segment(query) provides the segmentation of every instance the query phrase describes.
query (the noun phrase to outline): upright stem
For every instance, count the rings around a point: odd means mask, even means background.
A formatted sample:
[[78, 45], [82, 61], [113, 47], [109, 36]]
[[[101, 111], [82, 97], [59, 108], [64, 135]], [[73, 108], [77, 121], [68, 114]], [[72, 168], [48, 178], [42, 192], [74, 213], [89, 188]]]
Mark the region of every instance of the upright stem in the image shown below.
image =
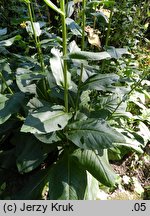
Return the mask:
[[3, 82], [10, 93], [11, 94], [13, 94], [13, 92], [9, 86], [8, 85], [1, 71], [0, 73], [0, 77]]
[[[86, 17], [85, 13], [86, 5], [86, 0], [83, 0], [82, 3], [82, 8], [83, 6], [82, 13], [82, 37], [81, 46], [81, 50], [84, 51], [85, 45], [85, 33]], [[79, 104], [80, 91], [80, 87], [82, 82], [83, 71], [84, 67], [83, 63], [81, 63], [81, 71], [79, 79], [78, 88], [76, 103], [76, 111], [77, 111]]]
[[[109, 41], [110, 34], [111, 28], [112, 18], [114, 5], [115, 3], [115, 1], [114, 1], [112, 6], [111, 9], [109, 20], [107, 33], [106, 38], [105, 45], [107, 48]], [[101, 68], [101, 71], [103, 71], [105, 64], [105, 60], [103, 60]]]
[[[40, 63], [41, 69], [44, 74], [45, 70], [44, 60], [41, 48], [40, 40], [36, 33], [34, 25], [35, 18], [33, 10], [34, 10], [33, 6], [31, 9], [31, 3], [27, 3], [28, 7], [28, 10], [31, 24], [33, 32], [35, 42], [37, 50], [38, 56]], [[47, 94], [46, 81], [47, 80], [43, 79], [43, 87], [45, 95], [46, 100], [47, 98]]]
[[[62, 23], [62, 29], [63, 45], [63, 56], [66, 56], [67, 54], [67, 32], [65, 18], [65, 13], [66, 15], [65, 8], [65, 0], [61, 0], [60, 3], [61, 11], [62, 11], [64, 15], [61, 15]], [[64, 99], [65, 107], [65, 111], [68, 112], [68, 90], [67, 75], [67, 62], [64, 58], [63, 62], [64, 62], [63, 72], [64, 78]]]
[[38, 36], [37, 37], [36, 32], [34, 27], [34, 23], [31, 7], [31, 3], [26, 4], [28, 5], [28, 8], [30, 20], [34, 36], [36, 46], [37, 50], [40, 63], [42, 71], [43, 73], [45, 69], [43, 57], [40, 43]]
[[109, 38], [111, 29], [112, 17], [113, 13], [114, 3], [113, 3], [110, 14], [108, 26], [107, 34], [106, 39], [105, 46], [108, 46]]

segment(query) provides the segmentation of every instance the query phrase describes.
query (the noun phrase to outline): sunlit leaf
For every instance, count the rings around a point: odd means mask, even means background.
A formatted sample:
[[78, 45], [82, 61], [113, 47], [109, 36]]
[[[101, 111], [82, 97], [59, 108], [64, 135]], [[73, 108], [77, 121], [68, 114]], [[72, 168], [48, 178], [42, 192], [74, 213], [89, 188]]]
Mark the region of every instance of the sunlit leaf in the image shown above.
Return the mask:
[[107, 154], [106, 150], [102, 152], [102, 155], [98, 155], [95, 151], [89, 150], [85, 150], [77, 149], [72, 155], [74, 158], [76, 162], [77, 162], [83, 167], [90, 173], [91, 173], [93, 177], [95, 177], [98, 181], [107, 186], [109, 186], [109, 187], [114, 185], [116, 180], [116, 175], [112, 169], [108, 161]]
[[[51, 52], [53, 55], [50, 59], [50, 65], [52, 72], [57, 84], [58, 85], [64, 88], [65, 86], [64, 75], [63, 68], [63, 64], [62, 55], [58, 49], [54, 48], [52, 48]], [[67, 73], [67, 80], [68, 88], [71, 88], [71, 75], [68, 71]]]
[[75, 59], [86, 60], [90, 60], [94, 61], [106, 59], [110, 59], [111, 57], [111, 55], [107, 52], [106, 51], [102, 52], [93, 52], [81, 51], [77, 51], [79, 52], [74, 52], [67, 54], [69, 55], [64, 58], [68, 58]]
[[82, 36], [82, 30], [80, 26], [72, 19], [70, 18], [66, 18], [66, 23], [68, 27], [74, 35], [78, 36]]
[[9, 47], [10, 46], [16, 41], [21, 39], [21, 36], [19, 35], [17, 35], [9, 39], [0, 41], [0, 46], [4, 46]]
[[48, 107], [43, 107], [38, 109], [32, 113], [28, 115], [21, 129], [22, 132], [29, 132], [34, 134], [38, 133], [39, 134], [45, 134], [50, 133], [54, 131], [62, 130], [67, 124], [72, 115], [69, 113], [64, 112], [62, 107], [61, 106], [51, 107], [53, 108], [46, 106]]
[[44, 0], [45, 3], [52, 9], [58, 13], [64, 16], [64, 13], [54, 4], [49, 0]]

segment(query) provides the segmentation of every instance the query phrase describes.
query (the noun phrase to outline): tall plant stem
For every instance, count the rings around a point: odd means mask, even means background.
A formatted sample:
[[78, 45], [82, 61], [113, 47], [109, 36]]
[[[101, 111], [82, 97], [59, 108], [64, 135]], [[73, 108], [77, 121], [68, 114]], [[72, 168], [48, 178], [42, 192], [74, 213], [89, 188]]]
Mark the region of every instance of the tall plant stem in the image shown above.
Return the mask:
[[3, 82], [7, 88], [11, 95], [12, 94], [13, 96], [13, 91], [11, 89], [8, 85], [1, 71], [0, 73], [0, 77]]
[[[63, 13], [62, 15], [61, 13], [62, 25], [62, 30], [63, 46], [63, 56], [66, 56], [67, 54], [67, 31], [66, 27], [65, 14], [66, 14], [65, 9], [65, 0], [61, 0], [60, 3], [61, 10]], [[67, 75], [67, 62], [64, 58], [63, 62], [64, 62], [63, 68], [64, 82], [64, 99], [65, 107], [65, 111], [68, 112], [68, 90]]]
[[109, 19], [108, 28], [106, 38], [105, 46], [109, 46], [108, 45], [110, 34], [111, 28], [112, 18], [114, 6], [115, 1], [114, 3], [113, 1], [113, 5], [112, 5]]
[[[31, 3], [27, 3], [28, 7], [28, 10], [31, 24], [33, 32], [35, 43], [37, 50], [38, 56], [40, 63], [41, 69], [44, 74], [45, 70], [44, 60], [41, 48], [40, 40], [38, 36], [37, 37], [34, 25], [35, 18], [34, 14], [34, 10], [33, 12], [34, 8], [32, 7], [31, 9]], [[46, 83], [46, 79], [43, 79], [43, 86], [45, 99], [47, 99], [47, 92]]]
[[[115, 1], [114, 1], [112, 6], [111, 9], [109, 20], [107, 33], [106, 37], [105, 46], [107, 47], [109, 43], [109, 41], [111, 29], [112, 20], [113, 12]], [[101, 71], [103, 71], [105, 64], [105, 60], [103, 60], [101, 68]]]
[[[84, 51], [85, 45], [85, 33], [86, 17], [85, 13], [86, 5], [86, 0], [83, 0], [82, 3], [82, 8], [83, 6], [82, 13], [82, 35], [81, 46], [81, 50]], [[76, 103], [76, 112], [77, 110], [79, 105], [80, 89], [80, 88], [82, 81], [84, 66], [82, 62], [81, 65], [81, 71], [79, 79], [78, 88]]]
[[34, 36], [36, 46], [37, 50], [40, 63], [42, 71], [43, 73], [45, 71], [44, 60], [43, 61], [43, 56], [40, 43], [39, 38], [36, 34], [36, 33], [34, 25], [33, 15], [32, 14], [31, 3], [26, 4], [28, 5], [28, 8], [30, 20]]

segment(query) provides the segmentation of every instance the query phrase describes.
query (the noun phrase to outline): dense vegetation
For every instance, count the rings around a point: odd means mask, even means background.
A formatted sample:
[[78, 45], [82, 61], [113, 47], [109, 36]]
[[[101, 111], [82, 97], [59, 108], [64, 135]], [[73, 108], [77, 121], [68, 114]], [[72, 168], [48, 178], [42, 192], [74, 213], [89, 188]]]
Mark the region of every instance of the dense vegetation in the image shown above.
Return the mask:
[[[0, 199], [102, 199], [111, 198], [110, 194], [119, 190], [120, 195], [123, 191], [134, 192], [142, 199], [150, 199], [150, 177], [149, 173], [150, 165], [150, 133], [149, 129], [150, 121], [150, 53], [150, 9], [148, 0], [125, 0], [115, 1], [103, 0], [99, 1], [87, 0], [68, 0], [54, 1], [46, 0], [41, 1], [35, 0], [0, 0], [0, 7], [0, 106]], [[112, 199], [134, 199], [135, 196], [119, 197], [112, 197]]]

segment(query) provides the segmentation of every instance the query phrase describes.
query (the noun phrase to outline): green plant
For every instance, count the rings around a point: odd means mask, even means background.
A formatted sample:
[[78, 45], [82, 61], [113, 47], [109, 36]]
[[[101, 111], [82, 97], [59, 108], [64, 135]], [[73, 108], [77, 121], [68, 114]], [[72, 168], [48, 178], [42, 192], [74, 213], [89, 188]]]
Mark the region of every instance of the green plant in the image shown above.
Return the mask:
[[[125, 84], [125, 78], [122, 74], [102, 72], [101, 61], [107, 61], [109, 66], [110, 59], [117, 61], [125, 54], [130, 55], [125, 48], [106, 47], [106, 51], [96, 52], [86, 51], [85, 35], [87, 0], [82, 0], [82, 6], [81, 15], [83, 22], [82, 26], [74, 20], [67, 16], [65, 8], [65, 3], [67, 3], [67, 12], [70, 7], [69, 2], [64, 0], [60, 1], [60, 9], [50, 0], [44, 0], [47, 5], [61, 16], [61, 32], [57, 35], [50, 35], [44, 25], [44, 35], [37, 36], [30, 4], [30, 0], [24, 0], [28, 7], [30, 21], [32, 30], [28, 33], [35, 38], [29, 43], [32, 48], [34, 40], [36, 47], [35, 54], [31, 56], [27, 56], [16, 53], [12, 53], [9, 60], [9, 50], [13, 44], [18, 43], [23, 47], [23, 40], [20, 35], [0, 41], [1, 49], [5, 54], [7, 58], [2, 57], [1, 60], [0, 74], [2, 78], [0, 85], [1, 90], [0, 99], [0, 143], [1, 147], [0, 158], [0, 173], [2, 177], [0, 180], [1, 195], [3, 199], [9, 198], [14, 199], [41, 199], [45, 185], [49, 192], [47, 199], [87, 199], [92, 191], [88, 180], [89, 173], [100, 182], [109, 187], [114, 186], [117, 178], [109, 163], [109, 158], [115, 156], [121, 158], [128, 149], [135, 151], [142, 152], [141, 147], [145, 145], [147, 141], [141, 141], [142, 134], [138, 134], [126, 127], [127, 122], [130, 118], [130, 113], [126, 112], [127, 104], [125, 100], [137, 87], [130, 85], [130, 80]], [[14, 191], [10, 191], [8, 178], [11, 175], [17, 178], [18, 183], [24, 178], [23, 183], [18, 184]], [[110, 34], [111, 22], [110, 22], [106, 39], [107, 45]], [[18, 64], [9, 66], [8, 60], [11, 64], [11, 59]], [[48, 46], [52, 50], [50, 54], [45, 51]], [[146, 76], [145, 73], [143, 79], [137, 82], [139, 86]], [[105, 5], [112, 7], [111, 1]], [[132, 121], [136, 120], [133, 116]], [[6, 172], [9, 168], [10, 173]], [[131, 144], [134, 140], [135, 144]], [[48, 36], [46, 40], [45, 35]]]

